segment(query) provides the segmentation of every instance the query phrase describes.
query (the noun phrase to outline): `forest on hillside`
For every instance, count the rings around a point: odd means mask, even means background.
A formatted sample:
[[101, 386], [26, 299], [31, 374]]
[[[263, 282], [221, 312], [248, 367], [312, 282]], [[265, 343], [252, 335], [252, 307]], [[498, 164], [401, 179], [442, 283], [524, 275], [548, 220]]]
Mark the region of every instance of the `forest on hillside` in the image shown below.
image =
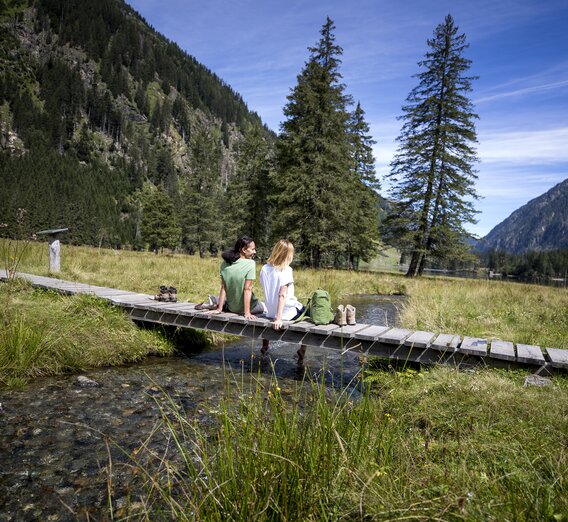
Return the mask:
[[372, 148], [374, 144], [361, 102], [353, 100], [341, 78], [342, 49], [335, 39], [335, 24], [328, 18], [324, 23], [284, 108], [285, 117], [278, 136], [265, 127], [257, 114], [249, 110], [240, 95], [186, 52], [157, 33], [122, 0], [0, 0], [0, 235], [25, 238], [42, 229], [69, 227], [66, 242], [159, 251], [169, 249], [203, 256], [216, 255], [242, 235], [255, 237], [260, 258], [266, 258], [273, 240], [284, 236], [295, 242], [298, 261], [306, 265], [357, 268], [360, 261], [372, 259], [386, 245], [392, 245], [410, 260], [408, 275], [416, 276], [429, 266], [476, 266], [464, 226], [475, 220], [475, 112], [467, 94], [472, 90], [466, 40], [450, 15], [435, 30], [419, 66], [418, 83], [402, 105], [403, 126], [389, 176], [391, 188], [385, 198], [376, 174]]

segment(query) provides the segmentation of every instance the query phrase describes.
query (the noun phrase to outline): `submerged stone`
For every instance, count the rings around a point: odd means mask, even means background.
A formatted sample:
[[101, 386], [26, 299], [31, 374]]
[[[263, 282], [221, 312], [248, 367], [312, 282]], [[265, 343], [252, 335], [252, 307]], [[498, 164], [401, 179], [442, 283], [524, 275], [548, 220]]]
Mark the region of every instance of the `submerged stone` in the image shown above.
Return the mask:
[[81, 387], [98, 387], [101, 385], [96, 381], [94, 380], [84, 376], [81, 375], [77, 377], [77, 384]]

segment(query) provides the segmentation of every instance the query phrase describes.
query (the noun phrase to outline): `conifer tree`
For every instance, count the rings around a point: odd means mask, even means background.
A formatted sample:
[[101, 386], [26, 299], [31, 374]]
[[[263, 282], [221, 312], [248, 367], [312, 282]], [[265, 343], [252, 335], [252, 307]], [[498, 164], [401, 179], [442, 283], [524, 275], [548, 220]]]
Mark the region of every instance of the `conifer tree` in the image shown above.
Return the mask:
[[448, 15], [435, 30], [433, 38], [427, 42], [429, 49], [418, 65], [424, 70], [417, 74], [419, 83], [410, 93], [402, 110], [404, 124], [398, 139], [400, 146], [391, 165], [389, 177], [393, 184], [389, 194], [396, 201], [390, 222], [393, 228], [399, 231], [398, 244], [409, 246], [411, 257], [407, 276], [413, 277], [421, 273], [427, 258], [460, 256], [464, 253], [465, 223], [474, 222], [475, 211], [472, 202], [478, 197], [473, 184], [477, 178], [473, 165], [478, 160], [472, 144], [477, 141], [474, 120], [478, 117], [473, 111], [473, 105], [467, 96], [475, 77], [465, 76], [472, 62], [462, 55], [468, 46], [464, 33], [460, 35], [452, 17]]
[[223, 236], [228, 245], [233, 245], [236, 238], [245, 235], [254, 238], [257, 248], [257, 256], [262, 259], [267, 258], [270, 250], [269, 239], [270, 222], [272, 217], [271, 206], [268, 201], [271, 190], [270, 179], [273, 168], [273, 158], [272, 147], [258, 127], [252, 125], [246, 134], [243, 143], [239, 145], [237, 167], [234, 175], [230, 178], [225, 195], [224, 214], [224, 229]]
[[175, 217], [174, 206], [170, 198], [161, 188], [146, 184], [141, 194], [142, 210], [141, 232], [143, 241], [149, 245], [150, 250], [157, 252], [164, 248], [175, 248], [178, 244], [180, 237], [181, 230]]
[[376, 175], [372, 146], [376, 143], [369, 133], [369, 126], [365, 119], [365, 114], [359, 102], [352, 116], [351, 128], [352, 148], [352, 157], [353, 193], [350, 200], [356, 203], [351, 211], [347, 220], [348, 225], [347, 260], [349, 268], [357, 268], [361, 259], [367, 260], [377, 250], [379, 225], [378, 196], [380, 185]]
[[288, 237], [295, 243], [303, 262], [316, 267], [320, 266], [326, 253], [334, 257], [338, 251], [342, 251], [347, 240], [346, 220], [350, 211], [351, 191], [353, 185], [351, 175], [351, 139], [349, 131], [350, 116], [347, 107], [351, 100], [345, 93], [339, 70], [342, 48], [335, 43], [334, 24], [328, 17], [320, 32], [321, 38], [316, 47], [309, 48], [310, 57], [297, 79], [297, 84], [288, 97], [288, 102], [283, 111], [287, 119], [281, 126], [281, 134], [277, 143], [278, 159], [278, 172], [274, 179], [275, 205], [274, 231], [276, 236]]
[[214, 135], [214, 130], [203, 126], [192, 133], [191, 142], [192, 158], [191, 162], [192, 174], [182, 183], [183, 219], [183, 245], [190, 252], [197, 252], [203, 258], [207, 252], [216, 252], [220, 249], [222, 223], [221, 216], [221, 172], [220, 163], [221, 159], [219, 137]]

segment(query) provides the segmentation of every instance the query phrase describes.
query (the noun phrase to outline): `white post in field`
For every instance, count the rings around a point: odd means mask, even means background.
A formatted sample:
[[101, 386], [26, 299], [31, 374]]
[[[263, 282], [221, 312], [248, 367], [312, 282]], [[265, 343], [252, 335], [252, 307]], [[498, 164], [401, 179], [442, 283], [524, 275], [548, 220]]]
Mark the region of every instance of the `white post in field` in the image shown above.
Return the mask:
[[59, 235], [69, 230], [68, 228], [60, 228], [58, 229], [54, 229], [44, 230], [36, 233], [36, 235], [42, 235], [47, 236], [48, 240], [49, 248], [49, 273], [59, 273], [61, 261], [60, 256], [60, 246]]
[[52, 236], [49, 241], [49, 271], [52, 273], [60, 273], [60, 241]]

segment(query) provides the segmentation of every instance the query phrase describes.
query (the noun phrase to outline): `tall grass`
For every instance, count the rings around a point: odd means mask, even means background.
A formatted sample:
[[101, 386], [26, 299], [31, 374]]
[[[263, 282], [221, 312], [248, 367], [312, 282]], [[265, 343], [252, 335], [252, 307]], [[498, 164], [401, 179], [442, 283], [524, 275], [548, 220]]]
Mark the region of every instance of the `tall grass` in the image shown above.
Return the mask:
[[258, 379], [251, 388], [229, 387], [224, 402], [209, 409], [216, 422], [212, 425], [186, 418], [172, 398], [163, 410], [162, 427], [169, 439], [165, 452], [157, 453], [144, 446], [133, 459], [145, 479], [145, 492], [135, 517], [150, 520], [264, 521], [281, 520], [564, 520], [568, 511], [568, 454], [564, 440], [568, 429], [568, 381], [561, 379], [553, 388], [522, 388], [523, 374], [504, 374], [488, 371], [473, 375], [442, 367], [407, 378], [388, 372], [376, 378], [377, 394], [332, 392], [320, 383], [304, 382], [289, 396], [283, 395], [274, 377], [268, 385]]
[[[171, 344], [155, 332], [138, 329], [121, 311], [108, 304], [89, 296], [64, 296], [50, 292], [36, 291], [20, 283], [16, 286], [0, 285], [0, 383], [11, 384], [23, 384], [27, 379], [40, 376], [58, 374], [68, 371], [80, 371], [88, 368], [136, 361], [149, 354], [170, 354], [173, 350]], [[8, 292], [12, 298], [7, 299]]]
[[[400, 320], [400, 325], [407, 328], [488, 338], [498, 338], [509, 341], [551, 347], [568, 348], [568, 292], [564, 289], [495, 281], [425, 277], [417, 279], [407, 279], [403, 275], [348, 271], [300, 269], [295, 268], [296, 294], [305, 299], [318, 287], [328, 289], [334, 302], [344, 302], [349, 294], [403, 294], [408, 296]], [[178, 254], [166, 255], [63, 245], [61, 278], [153, 294], [161, 283], [178, 287], [178, 298], [198, 302], [219, 291], [219, 260]], [[21, 270], [43, 275], [48, 273], [47, 245], [43, 244], [32, 244], [19, 264]], [[257, 282], [254, 291], [262, 299], [262, 289]]]
[[565, 289], [523, 284], [481, 280], [426, 278], [419, 281], [408, 282], [409, 299], [400, 319], [402, 324], [407, 328], [438, 332], [446, 332], [485, 338], [494, 338], [521, 343], [549, 347], [568, 348], [568, 293]]
[[[148, 293], [156, 292], [159, 285], [163, 283], [178, 287], [178, 298], [194, 301], [202, 300], [207, 294], [219, 292], [220, 280], [219, 272], [220, 262], [218, 258], [191, 256], [180, 254], [156, 254], [145, 252], [123, 251], [61, 245], [61, 272], [56, 276], [65, 279]], [[308, 297], [315, 288], [322, 287], [327, 290], [336, 298], [355, 293], [386, 294], [401, 294], [405, 292], [405, 279], [395, 275], [377, 276], [376, 274], [329, 270], [318, 270], [295, 268], [295, 280], [298, 296]], [[20, 270], [40, 275], [48, 275], [48, 264], [47, 245], [42, 243], [33, 243], [20, 263]], [[254, 290], [257, 295], [262, 297], [262, 287], [257, 283]]]

